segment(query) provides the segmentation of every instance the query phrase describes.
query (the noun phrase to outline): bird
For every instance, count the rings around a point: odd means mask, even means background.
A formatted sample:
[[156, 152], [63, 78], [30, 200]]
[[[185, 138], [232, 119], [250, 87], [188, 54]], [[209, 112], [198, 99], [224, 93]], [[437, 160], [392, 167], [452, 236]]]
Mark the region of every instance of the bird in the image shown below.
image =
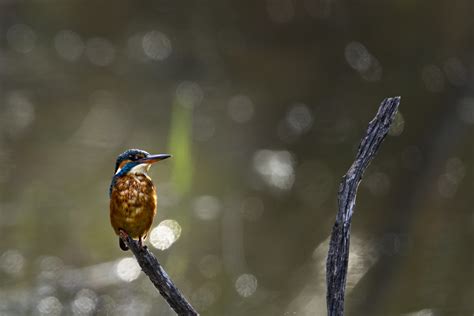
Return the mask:
[[143, 248], [143, 243], [148, 235], [157, 211], [157, 197], [155, 185], [147, 173], [153, 163], [172, 157], [170, 154], [161, 154], [153, 155], [143, 150], [137, 149], [129, 149], [119, 155], [116, 160], [115, 169], [109, 189], [110, 205], [110, 219], [112, 227], [119, 238], [119, 245], [122, 250], [127, 251], [128, 247], [120, 237], [123, 234], [134, 239], [138, 239], [140, 248]]

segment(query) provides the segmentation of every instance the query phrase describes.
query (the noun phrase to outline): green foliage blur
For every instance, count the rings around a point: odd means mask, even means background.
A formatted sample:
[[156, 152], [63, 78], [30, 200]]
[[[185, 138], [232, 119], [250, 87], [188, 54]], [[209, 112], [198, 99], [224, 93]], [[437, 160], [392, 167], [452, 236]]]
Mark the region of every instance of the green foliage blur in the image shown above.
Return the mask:
[[122, 252], [109, 222], [108, 189], [117, 155], [129, 148], [139, 148], [154, 153], [171, 153], [173, 158], [154, 165], [149, 173], [158, 188], [158, 212], [148, 244], [169, 274], [202, 315], [325, 315], [325, 262], [328, 238], [335, 218], [338, 183], [353, 160], [360, 138], [384, 97], [402, 95], [400, 112], [380, 151], [364, 177], [359, 192], [353, 221], [346, 303], [347, 315], [470, 315], [474, 313], [474, 217], [472, 212], [474, 111], [472, 1], [350, 1], [340, 0], [182, 1], [0, 0], [0, 255], [0, 315], [173, 315], [166, 303], [139, 270], [130, 252]]

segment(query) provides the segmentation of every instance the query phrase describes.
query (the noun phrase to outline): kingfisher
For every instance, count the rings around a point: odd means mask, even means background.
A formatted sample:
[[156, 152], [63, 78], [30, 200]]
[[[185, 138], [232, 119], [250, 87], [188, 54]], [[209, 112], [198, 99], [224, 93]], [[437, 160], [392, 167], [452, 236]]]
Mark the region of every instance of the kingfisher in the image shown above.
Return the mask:
[[[112, 227], [117, 235], [125, 234], [134, 239], [138, 239], [140, 247], [143, 247], [143, 242], [146, 238], [149, 232], [156, 214], [157, 206], [157, 198], [156, 189], [151, 179], [147, 173], [152, 164], [171, 157], [169, 154], [162, 154], [152, 155], [143, 150], [137, 149], [129, 149], [118, 156], [116, 160], [114, 175], [111, 182], [109, 190], [110, 204], [110, 219]], [[126, 251], [128, 248], [119, 236], [119, 245], [122, 250]]]

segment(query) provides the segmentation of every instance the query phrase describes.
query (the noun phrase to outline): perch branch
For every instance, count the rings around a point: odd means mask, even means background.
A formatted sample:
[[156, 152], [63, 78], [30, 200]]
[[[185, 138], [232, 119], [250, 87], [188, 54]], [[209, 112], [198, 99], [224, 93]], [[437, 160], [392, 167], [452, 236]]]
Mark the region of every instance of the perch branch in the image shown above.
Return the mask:
[[348, 262], [350, 239], [350, 229], [352, 216], [356, 199], [357, 189], [364, 172], [377, 152], [388, 131], [396, 113], [400, 102], [400, 97], [385, 98], [380, 106], [375, 118], [370, 122], [366, 134], [360, 144], [356, 157], [352, 165], [341, 181], [338, 194], [338, 211], [335, 223], [332, 230], [326, 266], [327, 298], [327, 307], [329, 316], [339, 316], [344, 315], [344, 306], [345, 290]]
[[143, 271], [149, 278], [159, 292], [165, 299], [171, 308], [179, 315], [199, 315], [174, 284], [153, 254], [149, 251], [147, 247], [140, 247], [137, 241], [122, 233], [120, 237], [133, 253]]

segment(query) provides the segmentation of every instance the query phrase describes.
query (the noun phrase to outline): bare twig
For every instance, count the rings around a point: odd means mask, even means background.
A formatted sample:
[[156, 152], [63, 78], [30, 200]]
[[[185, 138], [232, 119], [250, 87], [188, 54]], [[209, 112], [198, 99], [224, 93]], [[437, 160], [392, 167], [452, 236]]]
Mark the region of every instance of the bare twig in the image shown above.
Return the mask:
[[351, 220], [356, 199], [357, 189], [364, 172], [377, 152], [389, 129], [400, 102], [400, 97], [385, 98], [380, 106], [375, 118], [370, 122], [365, 136], [362, 140], [360, 145], [354, 162], [346, 174], [342, 179], [338, 194], [338, 212], [331, 236], [326, 267], [327, 297], [327, 307], [329, 316], [339, 316], [344, 314], [344, 302], [349, 250]]
[[128, 236], [122, 234], [121, 237], [125, 244], [128, 246], [135, 256], [140, 266], [151, 281], [173, 310], [179, 315], [199, 315], [174, 284], [162, 267], [154, 255], [149, 251], [147, 247], [140, 247], [137, 241], [134, 240]]

